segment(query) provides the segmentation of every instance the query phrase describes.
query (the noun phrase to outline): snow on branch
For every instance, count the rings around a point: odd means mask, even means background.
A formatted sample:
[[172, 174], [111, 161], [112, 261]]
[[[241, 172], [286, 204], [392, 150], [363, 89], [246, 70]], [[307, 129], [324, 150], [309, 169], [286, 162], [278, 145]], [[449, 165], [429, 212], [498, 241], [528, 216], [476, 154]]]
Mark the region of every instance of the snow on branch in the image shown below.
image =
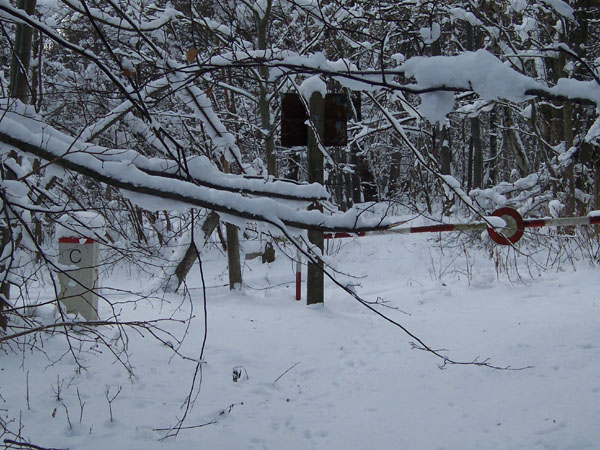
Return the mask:
[[[535, 97], [554, 99], [599, 106], [600, 102], [600, 86], [592, 82], [566, 78], [559, 79], [555, 86], [550, 86], [533, 78], [520, 73], [483, 48], [475, 52], [465, 52], [452, 56], [411, 57], [395, 69], [359, 69], [348, 60], [329, 61], [321, 52], [306, 56], [288, 50], [244, 51], [222, 53], [187, 69], [203, 72], [229, 67], [254, 67], [265, 65], [272, 69], [271, 77], [295, 74], [304, 74], [308, 75], [321, 74], [332, 77], [349, 89], [370, 91], [386, 88], [414, 94], [421, 94], [435, 92], [474, 92], [485, 100], [497, 100], [502, 99], [519, 102]], [[400, 82], [401, 78], [415, 79], [416, 83]]]
[[[161, 11], [160, 15], [154, 19], [146, 22], [142, 22], [135, 28], [124, 22], [122, 18], [114, 17], [98, 9], [99, 8], [88, 7], [89, 11], [93, 18], [102, 23], [121, 30], [134, 31], [153, 31], [159, 29], [170, 21], [183, 15], [181, 12], [171, 7], [168, 7]], [[72, 0], [63, 0], [61, 1], [73, 10], [85, 15], [87, 13], [80, 1]]]
[[[328, 199], [329, 195], [323, 186], [316, 184], [301, 184], [288, 182], [284, 180], [265, 180], [264, 178], [222, 173], [206, 156], [191, 156], [186, 161], [187, 172], [182, 173], [180, 163], [162, 158], [149, 158], [131, 149], [111, 149], [77, 140], [33, 118], [17, 112], [6, 111], [0, 123], [0, 130], [9, 136], [54, 152], [55, 157], [71, 156], [80, 159], [84, 158], [102, 164], [116, 163], [132, 167], [148, 175], [161, 177], [174, 180], [187, 181], [213, 189], [243, 194], [309, 202]], [[9, 106], [4, 102], [0, 102], [2, 109], [6, 110]]]
[[[306, 202], [287, 203], [273, 198], [278, 193], [283, 195], [287, 194], [295, 200], [303, 200], [295, 192], [306, 191], [316, 197], [325, 192], [320, 185], [299, 186], [294, 184], [279, 182], [267, 183], [262, 180], [222, 174], [214, 169], [202, 186], [192, 179], [188, 180], [170, 176], [175, 168], [163, 160], [146, 159], [133, 150], [114, 150], [79, 142], [42, 123], [11, 112], [6, 112], [0, 124], [0, 141], [6, 149], [16, 149], [26, 154], [37, 157], [125, 191], [128, 198], [147, 209], [167, 209], [174, 210], [200, 207], [248, 220], [267, 223], [278, 229], [286, 226], [301, 229], [337, 232], [357, 232], [387, 228], [388, 221], [376, 218], [367, 218], [356, 209], [333, 216], [328, 216], [316, 210], [306, 211]], [[203, 174], [208, 172], [208, 163], [199, 158], [190, 166]], [[219, 181], [220, 185], [207, 186], [211, 179]], [[249, 197], [240, 192], [248, 192], [262, 197]]]

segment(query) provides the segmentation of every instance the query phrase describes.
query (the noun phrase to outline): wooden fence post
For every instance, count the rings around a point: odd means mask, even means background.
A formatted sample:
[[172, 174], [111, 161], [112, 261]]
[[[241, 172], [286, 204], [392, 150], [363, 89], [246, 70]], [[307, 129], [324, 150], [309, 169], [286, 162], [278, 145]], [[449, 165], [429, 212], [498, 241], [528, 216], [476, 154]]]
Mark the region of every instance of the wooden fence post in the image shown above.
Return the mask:
[[[309, 183], [318, 183], [323, 184], [324, 160], [320, 145], [323, 141], [324, 133], [324, 98], [320, 92], [316, 91], [311, 94], [309, 104], [311, 125], [308, 130], [308, 179]], [[309, 261], [307, 271], [307, 305], [319, 303], [324, 303], [324, 285], [323, 264], [320, 259], [318, 265]], [[324, 244], [323, 232], [308, 230], [308, 236], [310, 243], [317, 247], [323, 252]], [[322, 207], [318, 204], [314, 204], [308, 209], [317, 209], [322, 211]]]

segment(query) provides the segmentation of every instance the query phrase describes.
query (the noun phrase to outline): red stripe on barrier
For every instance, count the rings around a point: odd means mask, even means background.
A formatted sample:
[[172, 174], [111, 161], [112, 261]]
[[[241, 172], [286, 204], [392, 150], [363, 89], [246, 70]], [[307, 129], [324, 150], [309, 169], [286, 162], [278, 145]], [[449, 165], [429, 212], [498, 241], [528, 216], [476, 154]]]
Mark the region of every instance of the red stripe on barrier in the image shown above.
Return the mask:
[[58, 240], [59, 243], [63, 243], [84, 244], [92, 244], [96, 242], [92, 239], [90, 238], [78, 237], [62, 237]]
[[418, 233], [435, 232], [454, 231], [456, 226], [449, 224], [443, 224], [441, 225], [424, 226], [414, 227], [410, 227], [410, 233]]
[[590, 218], [590, 224], [600, 224], [600, 216], [593, 216], [591, 217]]
[[530, 219], [528, 220], [524, 220], [524, 227], [542, 227], [546, 226], [546, 220], [542, 219]]

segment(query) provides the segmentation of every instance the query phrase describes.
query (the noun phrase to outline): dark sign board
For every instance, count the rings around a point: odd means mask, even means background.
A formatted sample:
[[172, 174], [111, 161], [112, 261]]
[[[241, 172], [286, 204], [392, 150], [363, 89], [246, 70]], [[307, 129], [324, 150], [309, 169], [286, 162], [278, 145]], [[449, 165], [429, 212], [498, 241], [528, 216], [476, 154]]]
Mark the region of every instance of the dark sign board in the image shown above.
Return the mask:
[[[308, 128], [306, 124], [308, 115], [301, 98], [298, 94], [292, 93], [285, 93], [282, 97], [281, 147], [303, 146], [307, 145]], [[325, 98], [324, 111], [324, 135], [323, 144], [326, 146], [345, 146], [347, 143], [347, 118], [351, 115], [348, 106], [347, 96], [344, 94], [327, 94]]]
[[281, 146], [286, 147], [303, 146], [307, 145], [308, 130], [306, 124], [308, 117], [304, 104], [298, 94], [287, 93], [282, 95], [281, 116], [282, 114], [281, 128]]

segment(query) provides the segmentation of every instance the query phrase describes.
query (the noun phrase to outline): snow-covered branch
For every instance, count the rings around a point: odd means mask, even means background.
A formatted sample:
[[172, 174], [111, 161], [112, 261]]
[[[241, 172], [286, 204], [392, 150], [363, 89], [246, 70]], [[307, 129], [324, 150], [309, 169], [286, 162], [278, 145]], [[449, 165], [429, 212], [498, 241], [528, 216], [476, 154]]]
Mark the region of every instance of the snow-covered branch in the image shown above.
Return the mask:
[[[164, 160], [149, 160], [131, 150], [113, 150], [87, 144], [71, 139], [48, 126], [8, 111], [0, 122], [0, 140], [6, 149], [15, 148], [24, 153], [44, 160], [131, 193], [142, 194], [142, 197], [128, 195], [132, 200], [148, 209], [165, 209], [165, 204], [158, 199], [169, 200], [168, 208], [173, 210], [192, 207], [201, 207], [249, 220], [268, 223], [278, 228], [284, 226], [302, 229], [354, 232], [386, 228], [386, 221], [374, 219], [367, 220], [355, 210], [336, 216], [327, 216], [317, 211], [305, 211], [306, 202], [298, 206], [277, 201], [273, 197], [277, 196], [302, 201], [313, 200], [327, 195], [320, 185], [299, 186], [293, 183], [277, 182], [267, 183], [262, 180], [245, 178], [241, 176], [223, 174], [209, 166], [208, 162], [200, 158], [190, 161], [192, 171], [203, 174], [204, 179], [190, 180], [177, 176], [176, 165]], [[261, 198], [245, 196], [242, 192], [256, 196]]]

